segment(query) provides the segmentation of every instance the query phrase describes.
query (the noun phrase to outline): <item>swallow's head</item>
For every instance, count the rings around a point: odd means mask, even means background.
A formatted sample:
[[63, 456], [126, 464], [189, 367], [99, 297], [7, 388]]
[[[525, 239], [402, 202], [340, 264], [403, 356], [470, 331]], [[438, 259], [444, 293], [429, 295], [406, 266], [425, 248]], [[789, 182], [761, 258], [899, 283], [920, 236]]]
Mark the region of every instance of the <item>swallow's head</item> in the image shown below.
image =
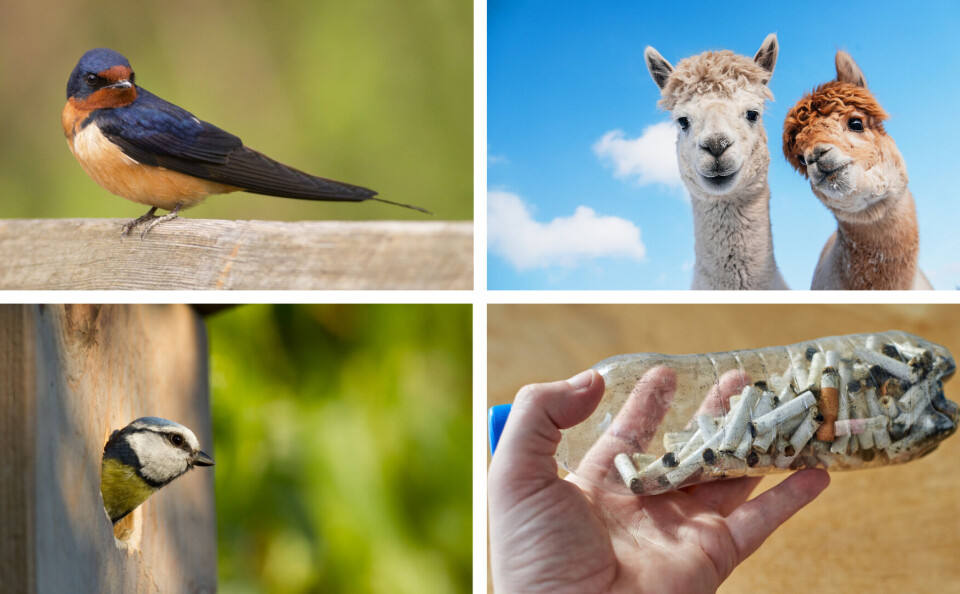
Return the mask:
[[136, 99], [137, 90], [132, 69], [127, 59], [117, 52], [106, 48], [97, 48], [88, 51], [83, 55], [71, 73], [67, 86], [67, 99], [81, 108], [88, 109], [114, 108], [130, 104]]

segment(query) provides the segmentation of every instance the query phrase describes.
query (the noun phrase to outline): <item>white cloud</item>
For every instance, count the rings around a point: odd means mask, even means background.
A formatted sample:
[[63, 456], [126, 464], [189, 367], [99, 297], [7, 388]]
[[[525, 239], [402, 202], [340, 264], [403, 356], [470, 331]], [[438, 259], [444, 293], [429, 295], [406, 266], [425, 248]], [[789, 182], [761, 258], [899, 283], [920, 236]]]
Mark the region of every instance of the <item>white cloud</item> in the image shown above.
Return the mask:
[[677, 134], [677, 126], [670, 122], [660, 122], [646, 127], [639, 137], [631, 139], [621, 130], [615, 130], [608, 132], [593, 145], [593, 151], [603, 161], [614, 166], [614, 176], [620, 179], [632, 179], [640, 185], [659, 184], [678, 189], [683, 187], [678, 167], [675, 147]]
[[572, 216], [556, 218], [546, 223], [533, 220], [530, 210], [517, 194], [491, 190], [488, 194], [488, 241], [490, 251], [504, 258], [518, 270], [555, 266], [574, 267], [582, 260], [615, 256], [642, 260], [645, 255], [645, 247], [641, 238], [641, 230], [629, 220], [610, 216], [598, 216], [590, 207], [578, 206]]
[[509, 160], [506, 156], [502, 155], [494, 155], [488, 154], [488, 166], [493, 165], [502, 164], [506, 165], [511, 164]]

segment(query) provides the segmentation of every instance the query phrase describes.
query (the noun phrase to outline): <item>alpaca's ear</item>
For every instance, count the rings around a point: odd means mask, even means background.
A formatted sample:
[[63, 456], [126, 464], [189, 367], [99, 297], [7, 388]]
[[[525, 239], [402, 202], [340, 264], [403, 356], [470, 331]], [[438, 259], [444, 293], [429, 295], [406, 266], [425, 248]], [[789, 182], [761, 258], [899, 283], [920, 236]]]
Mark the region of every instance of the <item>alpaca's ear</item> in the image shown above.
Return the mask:
[[666, 60], [652, 47], [648, 46], [645, 51], [644, 56], [649, 71], [654, 81], [661, 90], [666, 84], [667, 80], [673, 69], [670, 63]]
[[862, 72], [851, 56], [846, 52], [841, 50], [837, 52], [835, 61], [836, 65], [837, 79], [838, 81], [852, 84], [860, 87], [867, 88], [867, 84], [864, 76]]
[[[770, 33], [764, 40], [760, 48], [754, 58], [754, 62], [766, 70], [772, 75], [776, 62], [778, 54], [778, 43], [776, 33]], [[769, 81], [769, 77], [763, 81], [765, 85]]]

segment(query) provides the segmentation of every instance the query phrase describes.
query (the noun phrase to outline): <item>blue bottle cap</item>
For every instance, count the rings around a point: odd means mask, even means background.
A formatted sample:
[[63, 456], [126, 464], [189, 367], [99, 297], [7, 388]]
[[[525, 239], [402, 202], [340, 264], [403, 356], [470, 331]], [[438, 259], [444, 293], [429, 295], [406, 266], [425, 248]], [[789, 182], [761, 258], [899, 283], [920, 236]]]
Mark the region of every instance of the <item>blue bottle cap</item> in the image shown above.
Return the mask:
[[490, 407], [488, 414], [488, 425], [490, 444], [491, 456], [495, 451], [504, 427], [507, 421], [512, 405], [510, 404], [503, 404]]

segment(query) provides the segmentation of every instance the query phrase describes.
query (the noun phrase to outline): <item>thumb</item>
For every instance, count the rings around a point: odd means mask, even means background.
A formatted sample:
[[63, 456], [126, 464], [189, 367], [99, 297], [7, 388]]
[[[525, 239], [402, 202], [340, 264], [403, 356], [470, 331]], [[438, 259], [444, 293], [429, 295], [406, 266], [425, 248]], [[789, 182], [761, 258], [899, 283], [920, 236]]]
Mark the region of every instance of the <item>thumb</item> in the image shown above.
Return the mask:
[[514, 402], [490, 466], [491, 481], [498, 477], [508, 481], [517, 480], [558, 480], [557, 465], [553, 457], [561, 437], [560, 429], [565, 429], [585, 420], [596, 408], [604, 392], [604, 382], [602, 376], [594, 370], [587, 370], [565, 381], [528, 385], [521, 389]]

